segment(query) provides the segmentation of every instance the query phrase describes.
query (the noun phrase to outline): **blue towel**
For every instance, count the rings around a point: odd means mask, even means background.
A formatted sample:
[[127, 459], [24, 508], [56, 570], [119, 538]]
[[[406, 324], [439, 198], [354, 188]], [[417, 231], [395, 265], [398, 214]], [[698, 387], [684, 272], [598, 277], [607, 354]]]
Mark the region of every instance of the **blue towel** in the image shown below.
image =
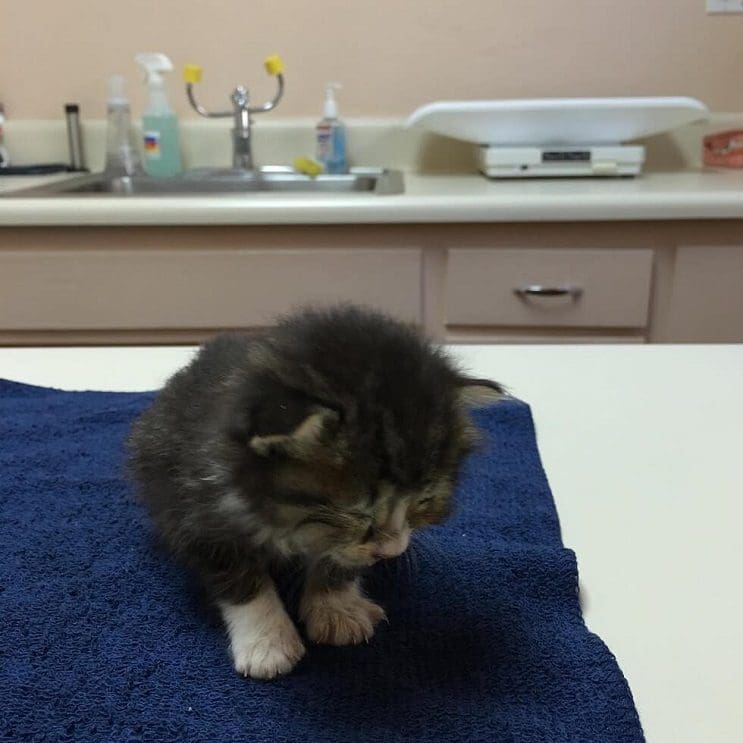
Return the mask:
[[122, 477], [122, 442], [132, 419], [154, 398], [152, 393], [65, 392], [0, 381], [0, 736], [3, 740], [110, 741], [393, 742], [397, 741], [574, 742], [607, 743], [644, 740], [630, 690], [611, 652], [584, 625], [579, 605], [575, 554], [563, 547], [554, 503], [540, 462], [529, 407], [513, 400], [479, 412], [476, 420], [488, 433], [488, 444], [468, 459], [459, 485], [457, 514], [447, 524], [416, 534], [410, 557], [378, 565], [365, 584], [368, 592], [387, 609], [390, 624], [382, 624], [370, 644], [347, 648], [311, 646], [293, 674], [271, 683], [239, 677], [232, 668], [220, 619], [192, 578], [159, 551], [145, 514]]

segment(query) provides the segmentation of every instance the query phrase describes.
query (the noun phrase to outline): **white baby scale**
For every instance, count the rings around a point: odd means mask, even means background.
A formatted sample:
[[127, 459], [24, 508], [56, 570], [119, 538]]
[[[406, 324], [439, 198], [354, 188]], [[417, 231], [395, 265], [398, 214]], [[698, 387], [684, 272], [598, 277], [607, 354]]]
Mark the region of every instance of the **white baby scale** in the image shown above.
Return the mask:
[[640, 173], [645, 159], [645, 149], [642, 145], [624, 143], [708, 118], [708, 108], [696, 99], [685, 97], [626, 97], [622, 98], [583, 98], [474, 101], [441, 101], [428, 104], [416, 110], [407, 121], [407, 126], [418, 124], [434, 132], [478, 145], [479, 168], [484, 175], [494, 178], [597, 176], [632, 176]]

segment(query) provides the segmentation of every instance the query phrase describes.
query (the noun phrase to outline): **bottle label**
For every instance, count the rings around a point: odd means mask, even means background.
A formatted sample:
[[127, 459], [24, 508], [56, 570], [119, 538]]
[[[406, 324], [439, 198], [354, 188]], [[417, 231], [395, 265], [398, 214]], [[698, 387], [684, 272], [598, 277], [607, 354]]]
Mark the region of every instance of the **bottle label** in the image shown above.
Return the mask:
[[147, 159], [160, 159], [161, 155], [160, 138], [160, 132], [156, 131], [144, 131], [144, 154]]
[[325, 165], [332, 156], [332, 130], [329, 125], [319, 124], [317, 127], [317, 149], [316, 153], [318, 161]]

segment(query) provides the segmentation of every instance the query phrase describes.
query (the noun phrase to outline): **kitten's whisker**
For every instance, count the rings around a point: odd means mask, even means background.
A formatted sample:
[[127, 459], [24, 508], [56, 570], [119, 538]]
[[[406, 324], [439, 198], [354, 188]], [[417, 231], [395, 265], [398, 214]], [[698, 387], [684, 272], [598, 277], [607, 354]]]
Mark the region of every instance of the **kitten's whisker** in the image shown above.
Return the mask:
[[413, 567], [416, 572], [421, 572], [421, 560], [417, 543], [415, 549], [411, 554], [411, 562]]
[[446, 564], [447, 569], [460, 576], [463, 574], [463, 570], [457, 562], [452, 559], [451, 555], [442, 548], [435, 539], [431, 538], [417, 540], [416, 545], [421, 548], [422, 553], [428, 552], [430, 558]]
[[414, 554], [417, 561], [423, 560], [427, 557], [433, 559], [445, 556], [440, 547], [433, 541], [425, 537], [415, 540], [415, 547], [416, 549]]
[[404, 559], [407, 577], [410, 583], [413, 583], [414, 578], [413, 561], [413, 553], [409, 548], [404, 554]]

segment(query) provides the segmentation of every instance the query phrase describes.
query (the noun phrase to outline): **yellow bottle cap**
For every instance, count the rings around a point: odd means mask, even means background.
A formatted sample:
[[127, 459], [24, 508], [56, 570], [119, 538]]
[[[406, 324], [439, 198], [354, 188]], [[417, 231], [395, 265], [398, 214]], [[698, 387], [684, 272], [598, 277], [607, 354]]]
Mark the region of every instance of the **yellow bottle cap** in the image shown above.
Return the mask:
[[200, 83], [202, 79], [202, 67], [195, 64], [188, 64], [184, 66], [183, 75], [185, 82], [190, 83]]
[[282, 74], [284, 69], [283, 62], [279, 55], [275, 54], [268, 57], [264, 60], [264, 65], [268, 74], [276, 76]]

